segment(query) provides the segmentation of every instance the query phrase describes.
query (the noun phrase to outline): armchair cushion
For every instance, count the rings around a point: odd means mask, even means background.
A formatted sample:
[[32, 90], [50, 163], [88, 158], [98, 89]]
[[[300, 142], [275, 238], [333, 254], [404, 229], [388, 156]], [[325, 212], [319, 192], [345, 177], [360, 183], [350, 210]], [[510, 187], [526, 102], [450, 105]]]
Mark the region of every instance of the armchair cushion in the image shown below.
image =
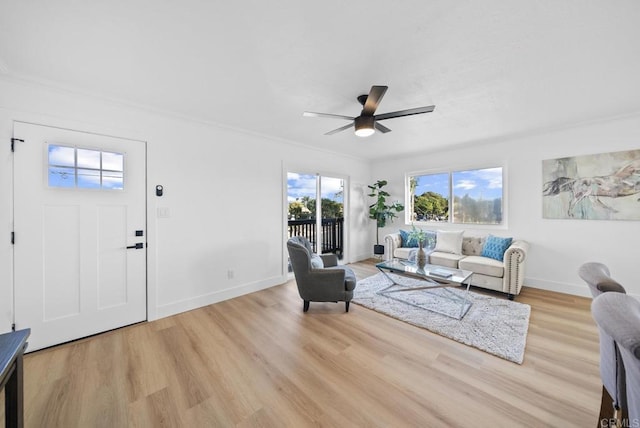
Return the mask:
[[310, 258], [311, 267], [314, 269], [320, 269], [324, 268], [324, 263], [322, 258], [318, 255], [314, 253], [311, 253]]
[[333, 254], [322, 254], [318, 256], [322, 259], [325, 268], [330, 267], [337, 266], [338, 264], [338, 259], [337, 255]]

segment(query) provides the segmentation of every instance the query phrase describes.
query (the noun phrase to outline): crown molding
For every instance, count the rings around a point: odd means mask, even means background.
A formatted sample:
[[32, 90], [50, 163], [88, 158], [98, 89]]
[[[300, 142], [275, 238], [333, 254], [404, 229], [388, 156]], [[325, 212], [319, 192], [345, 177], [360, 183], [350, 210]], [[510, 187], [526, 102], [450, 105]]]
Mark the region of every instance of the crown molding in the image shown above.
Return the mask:
[[185, 115], [180, 113], [155, 107], [150, 105], [134, 102], [92, 91], [84, 90], [73, 86], [31, 76], [17, 74], [8, 71], [0, 74], [0, 79], [11, 83], [63, 93], [69, 95], [89, 98], [99, 102], [105, 102], [144, 113], [151, 114], [195, 124], [208, 126], [228, 131], [247, 135], [255, 138], [264, 139], [305, 149], [338, 156], [362, 162], [371, 163], [369, 159], [313, 146], [291, 140], [225, 124], [208, 119]]

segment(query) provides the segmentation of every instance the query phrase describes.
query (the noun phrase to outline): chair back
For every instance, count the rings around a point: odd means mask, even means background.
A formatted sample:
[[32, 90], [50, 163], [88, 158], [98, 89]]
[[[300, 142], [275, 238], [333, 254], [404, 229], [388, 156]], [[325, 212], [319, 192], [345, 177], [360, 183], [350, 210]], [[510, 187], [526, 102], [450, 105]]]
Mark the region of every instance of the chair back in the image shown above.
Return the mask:
[[309, 275], [311, 268], [311, 257], [313, 252], [311, 244], [304, 236], [293, 236], [287, 242], [287, 247], [292, 268], [294, 272], [294, 275], [298, 284], [305, 281], [305, 278]]
[[592, 302], [592, 313], [599, 329], [603, 331], [613, 339], [621, 355], [625, 376], [625, 395], [621, 404], [623, 408], [627, 409], [630, 424], [625, 426], [636, 426], [632, 424], [640, 424], [640, 302], [633, 297], [619, 293], [604, 293]]
[[615, 292], [625, 293], [626, 292], [623, 286], [613, 279], [611, 278], [609, 269], [606, 265], [596, 262], [587, 262], [579, 267], [578, 274], [586, 283], [589, 287], [591, 293], [594, 298], [604, 292], [614, 291]]
[[[600, 372], [603, 385], [613, 400], [613, 406], [619, 408], [622, 400], [626, 393], [624, 387], [624, 369], [622, 366], [620, 354], [614, 343], [614, 340], [600, 328], [599, 332], [600, 342]], [[626, 293], [624, 287], [611, 278], [609, 269], [606, 265], [596, 262], [589, 262], [584, 264], [578, 269], [578, 274], [585, 282], [589, 287], [591, 294], [595, 298], [606, 292]]]

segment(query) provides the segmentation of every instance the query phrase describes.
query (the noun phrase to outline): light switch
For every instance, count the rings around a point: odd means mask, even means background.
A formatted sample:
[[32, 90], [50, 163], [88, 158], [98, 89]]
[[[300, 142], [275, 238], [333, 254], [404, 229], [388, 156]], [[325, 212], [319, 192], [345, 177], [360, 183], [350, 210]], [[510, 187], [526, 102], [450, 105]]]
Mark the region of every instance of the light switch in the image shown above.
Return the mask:
[[170, 211], [169, 207], [158, 207], [157, 210], [157, 217], [160, 218], [169, 218], [170, 216]]

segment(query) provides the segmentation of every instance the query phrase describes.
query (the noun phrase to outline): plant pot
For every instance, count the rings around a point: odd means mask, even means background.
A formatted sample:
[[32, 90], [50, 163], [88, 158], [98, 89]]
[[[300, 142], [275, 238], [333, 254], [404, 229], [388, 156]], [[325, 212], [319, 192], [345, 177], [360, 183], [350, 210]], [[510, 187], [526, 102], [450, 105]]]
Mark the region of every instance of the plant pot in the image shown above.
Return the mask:
[[384, 253], [384, 245], [381, 245], [378, 244], [374, 245], [374, 254], [377, 255], [383, 255]]

